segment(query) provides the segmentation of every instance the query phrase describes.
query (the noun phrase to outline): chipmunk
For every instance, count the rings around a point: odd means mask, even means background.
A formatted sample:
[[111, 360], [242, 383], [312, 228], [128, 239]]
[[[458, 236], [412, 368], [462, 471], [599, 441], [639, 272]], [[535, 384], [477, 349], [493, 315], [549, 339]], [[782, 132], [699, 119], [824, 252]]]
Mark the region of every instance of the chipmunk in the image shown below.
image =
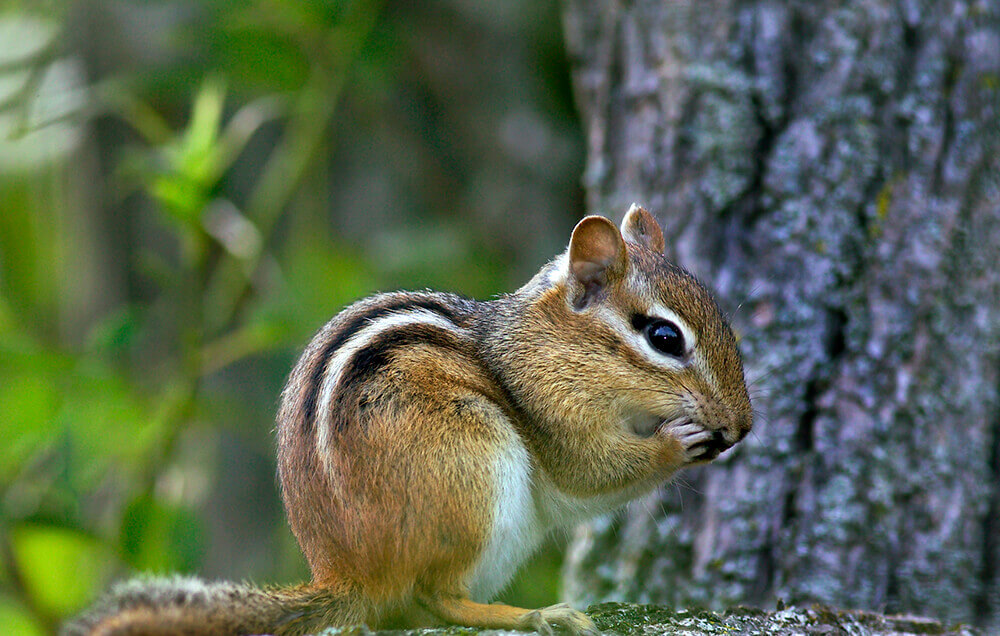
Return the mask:
[[280, 590], [179, 578], [127, 583], [66, 628], [64, 634], [308, 634], [326, 627], [365, 623], [372, 628], [450, 625], [549, 632], [557, 625], [579, 634], [597, 633], [587, 615], [563, 604], [534, 610], [489, 603], [551, 531], [614, 509], [660, 485], [682, 467], [711, 460], [747, 435], [753, 419], [740, 355], [732, 330], [710, 293], [689, 274], [665, 259], [662, 229], [645, 209], [632, 205], [619, 229], [602, 216], [587, 216], [574, 228], [568, 248], [516, 292], [485, 302], [434, 292], [381, 294], [357, 302], [332, 319], [311, 341], [289, 377], [277, 418], [279, 480], [289, 522], [311, 568], [312, 583]]

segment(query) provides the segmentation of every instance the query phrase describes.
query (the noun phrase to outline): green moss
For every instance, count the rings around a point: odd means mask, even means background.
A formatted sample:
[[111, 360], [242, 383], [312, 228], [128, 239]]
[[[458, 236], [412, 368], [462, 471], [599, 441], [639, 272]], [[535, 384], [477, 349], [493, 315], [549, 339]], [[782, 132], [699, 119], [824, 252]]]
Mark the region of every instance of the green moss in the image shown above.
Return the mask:
[[893, 193], [896, 187], [903, 179], [903, 174], [896, 174], [885, 183], [876, 195], [875, 200], [875, 205], [876, 211], [875, 218], [868, 227], [869, 238], [873, 240], [878, 239], [881, 235], [883, 230], [883, 226], [888, 217], [893, 198]]
[[[851, 611], [820, 605], [802, 608], [792, 606], [775, 611], [739, 606], [720, 612], [696, 608], [674, 610], [658, 605], [651, 605], [608, 602], [593, 605], [586, 611], [603, 633], [628, 635], [667, 634], [706, 635], [759, 635], [790, 636], [794, 634], [850, 634], [855, 636], [951, 634], [974, 636], [980, 632], [966, 626], [947, 626], [935, 620], [916, 617], [889, 616], [870, 612]], [[395, 636], [465, 636], [480, 632], [474, 629], [453, 627], [444, 629], [429, 629], [402, 631], [387, 631], [378, 633]], [[323, 636], [366, 636], [373, 633], [363, 627], [327, 630]]]

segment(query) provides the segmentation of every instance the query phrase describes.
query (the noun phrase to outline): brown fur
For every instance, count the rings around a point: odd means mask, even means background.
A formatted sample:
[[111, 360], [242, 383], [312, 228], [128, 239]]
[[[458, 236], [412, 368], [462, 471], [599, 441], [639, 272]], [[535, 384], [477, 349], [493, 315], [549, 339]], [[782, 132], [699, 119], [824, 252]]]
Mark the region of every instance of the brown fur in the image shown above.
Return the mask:
[[230, 635], [268, 633], [284, 636], [294, 636], [315, 632], [330, 624], [345, 624], [359, 622], [363, 613], [358, 605], [364, 601], [361, 596], [333, 588], [325, 589], [306, 585], [277, 589], [261, 589], [246, 585], [227, 583], [204, 583], [195, 579], [175, 577], [167, 579], [141, 579], [118, 585], [96, 605], [63, 628], [63, 636], [136, 636], [202, 634]]
[[[741, 362], [732, 332], [709, 293], [690, 275], [664, 260], [662, 231], [646, 210], [633, 208], [619, 230], [601, 217], [587, 217], [575, 228], [568, 252], [515, 293], [484, 304], [434, 292], [385, 294], [361, 301], [338, 315], [317, 334], [290, 375], [278, 416], [279, 476], [288, 519], [312, 570], [313, 583], [290, 591], [239, 588], [239, 594], [187, 605], [169, 601], [110, 604], [115, 611], [98, 612], [100, 624], [123, 629], [92, 633], [140, 633], [127, 625], [159, 625], [182, 631], [202, 623], [218, 633], [295, 632], [362, 621], [373, 628], [453, 623], [487, 628], [551, 630], [551, 624], [588, 634], [595, 629], [585, 615], [562, 605], [536, 610], [478, 603], [469, 598], [470, 579], [493, 535], [503, 449], [527, 448], [536, 499], [549, 488], [569, 502], [597, 497], [621, 503], [656, 486], [685, 465], [714, 457], [703, 446], [713, 430], [730, 446], [749, 431], [751, 418]], [[697, 333], [697, 350], [709, 368], [715, 384], [690, 361], [666, 364], [636, 348], [630, 317], [648, 314], [656, 303], [669, 308]], [[626, 424], [632, 413], [663, 420], [651, 434], [639, 435]], [[344, 364], [337, 352], [349, 342], [359, 343]], [[406, 311], [438, 317], [405, 324]]]

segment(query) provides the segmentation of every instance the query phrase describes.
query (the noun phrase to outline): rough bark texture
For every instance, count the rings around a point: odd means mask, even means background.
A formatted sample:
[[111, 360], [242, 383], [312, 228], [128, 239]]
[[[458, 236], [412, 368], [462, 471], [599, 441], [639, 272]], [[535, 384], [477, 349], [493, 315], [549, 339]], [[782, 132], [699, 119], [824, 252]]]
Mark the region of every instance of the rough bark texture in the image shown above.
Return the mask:
[[590, 150], [585, 181], [591, 210], [620, 215], [633, 199], [651, 208], [665, 225], [671, 256], [714, 286], [740, 332], [757, 415], [755, 434], [710, 467], [687, 473], [656, 496], [632, 506], [620, 519], [597, 522], [579, 530], [567, 562], [567, 596], [574, 603], [619, 599], [680, 605], [825, 601], [847, 607], [914, 611], [1000, 630], [1000, 193], [1000, 2], [944, 0], [634, 2], [566, 0], [566, 37]]

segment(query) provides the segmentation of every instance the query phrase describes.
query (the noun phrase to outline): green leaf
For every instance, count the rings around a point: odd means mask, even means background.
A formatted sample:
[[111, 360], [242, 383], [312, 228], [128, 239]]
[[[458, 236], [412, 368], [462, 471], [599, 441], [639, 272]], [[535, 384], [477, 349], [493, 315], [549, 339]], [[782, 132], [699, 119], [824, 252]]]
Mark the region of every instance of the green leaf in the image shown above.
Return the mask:
[[20, 375], [6, 378], [4, 382], [0, 382], [0, 412], [4, 413], [4, 425], [6, 442], [0, 446], [0, 483], [5, 483], [19, 470], [22, 465], [53, 439], [53, 424], [59, 398], [55, 386], [47, 378], [33, 375]]
[[12, 599], [4, 596], [0, 596], [0, 623], [3, 627], [4, 633], [19, 636], [45, 636], [46, 632], [23, 606]]
[[253, 90], [263, 89], [282, 91], [298, 91], [305, 82], [309, 68], [309, 60], [295, 47], [289, 45], [287, 39], [278, 34], [237, 25], [226, 28], [216, 35], [215, 45], [219, 51], [220, 63], [229, 76], [234, 77], [234, 88], [247, 87]]
[[103, 355], [114, 354], [118, 355], [125, 354], [136, 342], [142, 323], [142, 312], [140, 307], [136, 305], [124, 305], [103, 316], [87, 334], [86, 343], [87, 350]]
[[161, 171], [146, 167], [150, 194], [160, 203], [166, 216], [182, 228], [195, 233], [200, 232], [201, 215], [210, 198], [210, 192], [224, 173], [223, 154], [219, 141], [223, 109], [225, 101], [225, 89], [221, 82], [210, 79], [205, 81], [195, 98], [189, 123], [181, 135], [158, 149], [166, 163]]
[[185, 135], [183, 145], [188, 155], [199, 156], [210, 154], [218, 135], [225, 98], [225, 88], [224, 83], [216, 79], [208, 79], [203, 84], [197, 94], [192, 109], [192, 117]]
[[220, 81], [210, 79], [205, 81], [195, 98], [192, 110], [191, 120], [181, 140], [174, 169], [189, 181], [208, 187], [215, 183], [220, 176], [218, 140], [225, 97], [225, 87]]
[[154, 178], [149, 186], [150, 193], [161, 205], [168, 218], [180, 223], [182, 227], [194, 228], [201, 211], [208, 199], [205, 190], [197, 183], [188, 179], [183, 175], [168, 173]]
[[29, 341], [12, 334], [0, 347], [0, 376], [3, 380], [0, 384], [0, 413], [4, 414], [4, 444], [0, 445], [0, 483], [7, 483], [29, 461], [39, 452], [53, 443], [57, 437], [56, 415], [61, 401], [59, 389], [61, 376], [68, 370], [67, 359], [63, 356], [42, 350]]
[[23, 577], [25, 588], [35, 603], [48, 614], [63, 617], [79, 611], [102, 589], [116, 565], [113, 554], [97, 540], [79, 531], [67, 528], [29, 524], [14, 527], [10, 533], [13, 556]]
[[0, 338], [14, 337], [18, 332], [14, 313], [7, 300], [0, 294]]
[[289, 243], [290, 253], [287, 258], [286, 274], [288, 282], [287, 289], [294, 294], [293, 304], [278, 309], [288, 312], [288, 321], [298, 323], [293, 331], [299, 332], [296, 336], [312, 332], [350, 302], [370, 294], [377, 286], [370, 267], [356, 248], [323, 240], [320, 235], [312, 235]]
[[7, 483], [29, 462], [57, 442], [69, 452], [64, 476], [73, 488], [86, 490], [100, 483], [112, 468], [126, 473], [143, 467], [151, 452], [161, 441], [165, 426], [165, 417], [124, 371], [102, 359], [103, 350], [81, 356], [70, 356], [43, 348], [24, 338], [10, 337], [0, 344], [0, 413], [4, 414], [4, 444], [0, 446], [0, 483]]
[[120, 537], [122, 552], [129, 565], [138, 570], [160, 573], [181, 572], [194, 572], [200, 567], [205, 551], [205, 533], [200, 521], [195, 513], [183, 507], [173, 506], [144, 495], [138, 498], [128, 506], [123, 517]]
[[161, 424], [151, 416], [147, 401], [122, 373], [98, 360], [82, 359], [74, 368], [63, 391], [63, 400], [56, 421], [70, 435], [74, 456], [73, 475], [79, 488], [87, 489], [97, 484], [111, 468], [126, 469], [138, 466], [148, 455], [150, 444], [155, 443]]
[[373, 243], [374, 261], [379, 267], [379, 274], [390, 283], [388, 287], [446, 289], [477, 297], [489, 296], [504, 288], [506, 269], [506, 261], [494, 246], [477, 240], [467, 229], [450, 225], [426, 223], [382, 232]]

